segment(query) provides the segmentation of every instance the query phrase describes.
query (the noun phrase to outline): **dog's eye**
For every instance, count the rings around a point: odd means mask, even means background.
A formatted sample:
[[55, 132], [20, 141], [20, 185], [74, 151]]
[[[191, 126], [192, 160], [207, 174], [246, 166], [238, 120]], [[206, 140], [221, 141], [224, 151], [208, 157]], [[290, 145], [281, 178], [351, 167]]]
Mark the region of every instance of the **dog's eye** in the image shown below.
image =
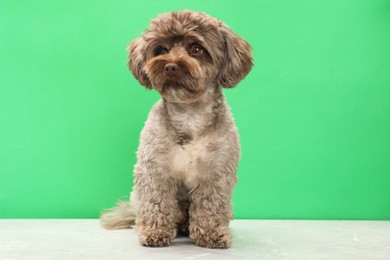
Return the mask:
[[189, 53], [192, 56], [198, 56], [202, 54], [203, 54], [203, 48], [201, 46], [197, 45], [192, 45], [194, 46], [191, 46]]
[[157, 48], [154, 52], [154, 56], [164, 55], [168, 53], [168, 50], [162, 47]]

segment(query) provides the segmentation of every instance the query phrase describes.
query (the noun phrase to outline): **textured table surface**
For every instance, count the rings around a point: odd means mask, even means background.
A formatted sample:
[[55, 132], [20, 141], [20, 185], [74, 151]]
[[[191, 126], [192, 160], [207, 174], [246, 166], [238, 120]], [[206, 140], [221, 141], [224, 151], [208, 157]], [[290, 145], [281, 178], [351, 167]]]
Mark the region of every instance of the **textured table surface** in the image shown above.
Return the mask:
[[233, 233], [233, 243], [231, 249], [219, 250], [202, 248], [195, 246], [194, 242], [187, 238], [176, 238], [170, 247], [162, 248], [149, 248], [140, 246], [134, 230], [126, 230], [108, 231], [101, 228], [98, 220], [0, 220], [0, 259], [144, 259], [226, 259], [270, 259], [274, 260], [283, 259], [312, 260], [321, 259], [342, 260], [346, 259], [361, 260], [381, 259], [390, 260], [390, 221], [324, 221], [238, 220], [232, 221], [231, 226]]

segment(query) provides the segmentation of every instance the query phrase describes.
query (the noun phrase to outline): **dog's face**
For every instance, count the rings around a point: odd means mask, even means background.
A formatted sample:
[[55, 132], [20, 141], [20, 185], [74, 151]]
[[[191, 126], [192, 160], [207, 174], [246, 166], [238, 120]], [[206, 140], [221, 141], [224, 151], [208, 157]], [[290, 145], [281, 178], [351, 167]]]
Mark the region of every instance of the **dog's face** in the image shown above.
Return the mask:
[[154, 19], [149, 27], [143, 35], [131, 42], [129, 49], [129, 67], [136, 79], [145, 87], [157, 90], [163, 98], [170, 102], [185, 103], [191, 103], [201, 96], [208, 87], [217, 85], [229, 88], [236, 86], [249, 72], [252, 66], [251, 48], [247, 42], [233, 32], [222, 22], [203, 13], [188, 11], [181, 11], [164, 14]]

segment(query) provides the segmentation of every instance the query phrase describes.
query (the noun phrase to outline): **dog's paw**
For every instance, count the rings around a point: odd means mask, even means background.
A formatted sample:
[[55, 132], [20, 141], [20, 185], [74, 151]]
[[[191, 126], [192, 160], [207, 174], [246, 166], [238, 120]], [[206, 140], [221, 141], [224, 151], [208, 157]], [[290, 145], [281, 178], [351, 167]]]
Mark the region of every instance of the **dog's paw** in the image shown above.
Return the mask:
[[142, 245], [150, 247], [164, 247], [169, 246], [172, 240], [173, 235], [172, 232], [167, 231], [163, 230], [147, 230], [149, 231], [145, 231], [140, 234], [139, 238]]
[[197, 230], [193, 233], [191, 233], [191, 237], [195, 240], [197, 246], [214, 249], [222, 249], [229, 248], [231, 244], [231, 236], [230, 231], [228, 227], [224, 228], [220, 228], [216, 230], [203, 230], [203, 232], [202, 233], [200, 229], [194, 229]]

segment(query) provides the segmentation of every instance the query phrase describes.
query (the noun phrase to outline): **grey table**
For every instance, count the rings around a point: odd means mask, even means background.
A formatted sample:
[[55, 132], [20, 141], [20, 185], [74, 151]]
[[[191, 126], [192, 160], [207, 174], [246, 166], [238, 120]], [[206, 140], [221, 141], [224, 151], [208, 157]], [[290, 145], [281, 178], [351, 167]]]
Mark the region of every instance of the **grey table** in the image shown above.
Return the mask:
[[0, 223], [0, 259], [124, 259], [156, 259], [160, 260], [185, 259], [269, 259], [276, 260], [280, 259], [313, 260], [319, 259], [342, 260], [346, 259], [379, 260], [390, 260], [390, 221], [296, 221], [274, 220], [235, 220], [230, 223], [233, 233], [233, 243], [231, 248], [223, 250], [206, 249], [195, 246], [194, 242], [187, 238], [176, 238], [170, 247], [162, 248], [149, 248], [140, 246], [134, 229], [110, 231], [102, 229], [97, 219], [85, 220], [6, 220], [2, 219]]

